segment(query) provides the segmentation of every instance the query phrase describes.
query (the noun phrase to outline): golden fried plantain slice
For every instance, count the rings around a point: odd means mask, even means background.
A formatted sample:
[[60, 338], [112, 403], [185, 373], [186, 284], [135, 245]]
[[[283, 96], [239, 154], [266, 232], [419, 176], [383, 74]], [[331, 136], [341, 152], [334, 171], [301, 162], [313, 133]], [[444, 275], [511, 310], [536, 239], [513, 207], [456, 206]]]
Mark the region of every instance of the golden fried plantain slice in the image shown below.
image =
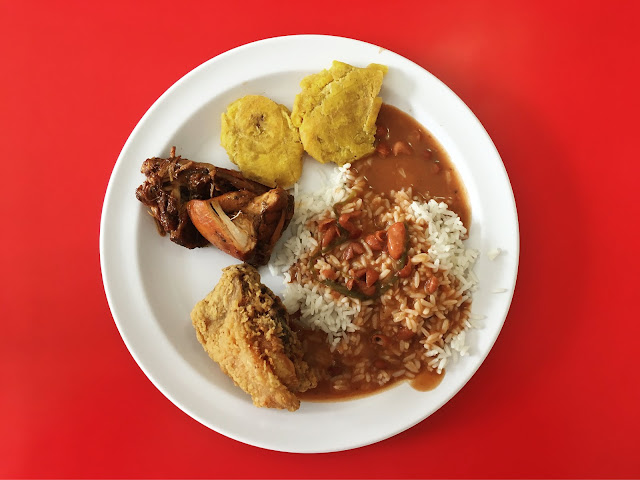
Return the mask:
[[232, 162], [236, 164], [246, 177], [272, 187], [278, 186], [284, 188], [291, 187], [299, 178], [302, 171], [302, 156], [304, 152], [298, 130], [292, 123], [289, 110], [285, 107], [263, 96], [249, 95], [237, 100], [228, 106], [227, 110], [222, 116], [221, 142]]
[[291, 117], [293, 124], [299, 128], [301, 140], [305, 150], [314, 158], [322, 163], [333, 162], [339, 165], [354, 161], [373, 152], [377, 118], [382, 102], [378, 96], [387, 67], [382, 65], [372, 64], [365, 68], [358, 68], [335, 60], [330, 69], [305, 77], [300, 84], [303, 91], [296, 96]]

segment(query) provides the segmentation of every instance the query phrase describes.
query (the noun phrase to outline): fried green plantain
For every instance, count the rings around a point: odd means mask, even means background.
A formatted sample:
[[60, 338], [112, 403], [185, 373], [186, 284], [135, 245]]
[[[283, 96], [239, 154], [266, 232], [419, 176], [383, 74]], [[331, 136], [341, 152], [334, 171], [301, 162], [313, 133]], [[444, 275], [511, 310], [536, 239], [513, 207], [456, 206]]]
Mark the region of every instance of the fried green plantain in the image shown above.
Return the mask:
[[294, 125], [299, 128], [301, 140], [305, 150], [314, 158], [322, 163], [333, 162], [339, 165], [354, 161], [373, 152], [377, 118], [382, 102], [381, 98], [377, 96], [381, 89], [383, 78], [388, 69], [384, 65], [372, 64], [365, 68], [358, 68], [335, 60], [331, 68], [305, 77], [300, 84], [303, 91], [296, 96], [291, 117]]
[[227, 152], [231, 161], [237, 165], [246, 177], [272, 187], [288, 188], [298, 180], [302, 171], [302, 156], [304, 152], [298, 130], [292, 123], [289, 110], [285, 107], [264, 96], [248, 95], [231, 103], [222, 117], [221, 143]]

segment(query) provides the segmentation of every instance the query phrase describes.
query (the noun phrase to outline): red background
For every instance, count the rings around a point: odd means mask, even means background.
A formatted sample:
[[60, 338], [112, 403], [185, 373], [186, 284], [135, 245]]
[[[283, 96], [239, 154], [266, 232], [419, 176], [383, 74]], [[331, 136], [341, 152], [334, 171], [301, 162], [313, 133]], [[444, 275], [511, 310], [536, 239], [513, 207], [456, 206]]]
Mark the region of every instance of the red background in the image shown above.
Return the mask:
[[[640, 394], [637, 349], [640, 330], [637, 307], [638, 243], [639, 12], [635, 2], [503, 2], [423, 1], [418, 5], [389, 2], [148, 2], [34, 2], [0, 0], [0, 137], [2, 148], [2, 233], [0, 237], [2, 330], [0, 337], [0, 477], [639, 477]], [[322, 33], [350, 37], [381, 45], [418, 63], [449, 85], [473, 110], [492, 137], [504, 161], [514, 189], [520, 221], [521, 249], [519, 277], [512, 307], [502, 333], [486, 362], [459, 394], [434, 415], [408, 431], [375, 445], [336, 454], [298, 455], [265, 451], [230, 440], [193, 421], [158, 392], [134, 362], [114, 326], [101, 282], [98, 243], [101, 208], [111, 170], [131, 130], [157, 97], [188, 71], [221, 52], [258, 39], [294, 33]]]

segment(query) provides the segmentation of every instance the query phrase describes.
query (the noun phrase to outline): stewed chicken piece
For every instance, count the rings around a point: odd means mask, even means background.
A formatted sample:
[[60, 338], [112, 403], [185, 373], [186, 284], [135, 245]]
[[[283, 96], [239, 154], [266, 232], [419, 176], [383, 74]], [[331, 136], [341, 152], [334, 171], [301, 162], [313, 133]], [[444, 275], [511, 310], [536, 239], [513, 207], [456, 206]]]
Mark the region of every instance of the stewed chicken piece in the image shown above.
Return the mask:
[[168, 159], [153, 157], [144, 161], [141, 170], [147, 179], [136, 189], [136, 198], [149, 208], [149, 213], [154, 218], [160, 235], [169, 234], [171, 241], [188, 248], [203, 247], [210, 243], [238, 259], [256, 265], [262, 265], [267, 263], [275, 244], [293, 217], [294, 205], [293, 197], [281, 188], [272, 188], [247, 179], [239, 172], [185, 159], [175, 155], [174, 146]]

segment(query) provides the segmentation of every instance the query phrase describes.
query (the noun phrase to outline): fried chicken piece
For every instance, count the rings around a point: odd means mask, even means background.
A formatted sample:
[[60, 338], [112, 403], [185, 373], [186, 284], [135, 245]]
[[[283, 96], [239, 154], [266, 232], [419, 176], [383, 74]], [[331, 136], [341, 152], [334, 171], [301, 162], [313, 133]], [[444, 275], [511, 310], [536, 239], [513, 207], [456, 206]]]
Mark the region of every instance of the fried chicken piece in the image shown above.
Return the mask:
[[254, 405], [261, 407], [280, 408], [295, 412], [301, 404], [294, 392], [303, 392], [317, 386], [316, 374], [303, 359], [302, 345], [289, 326], [289, 318], [286, 310], [280, 299], [267, 287], [260, 282], [260, 276], [255, 268], [247, 264], [226, 267], [218, 284], [203, 300], [197, 303], [190, 315], [199, 341], [207, 353], [234, 382], [252, 397]]

